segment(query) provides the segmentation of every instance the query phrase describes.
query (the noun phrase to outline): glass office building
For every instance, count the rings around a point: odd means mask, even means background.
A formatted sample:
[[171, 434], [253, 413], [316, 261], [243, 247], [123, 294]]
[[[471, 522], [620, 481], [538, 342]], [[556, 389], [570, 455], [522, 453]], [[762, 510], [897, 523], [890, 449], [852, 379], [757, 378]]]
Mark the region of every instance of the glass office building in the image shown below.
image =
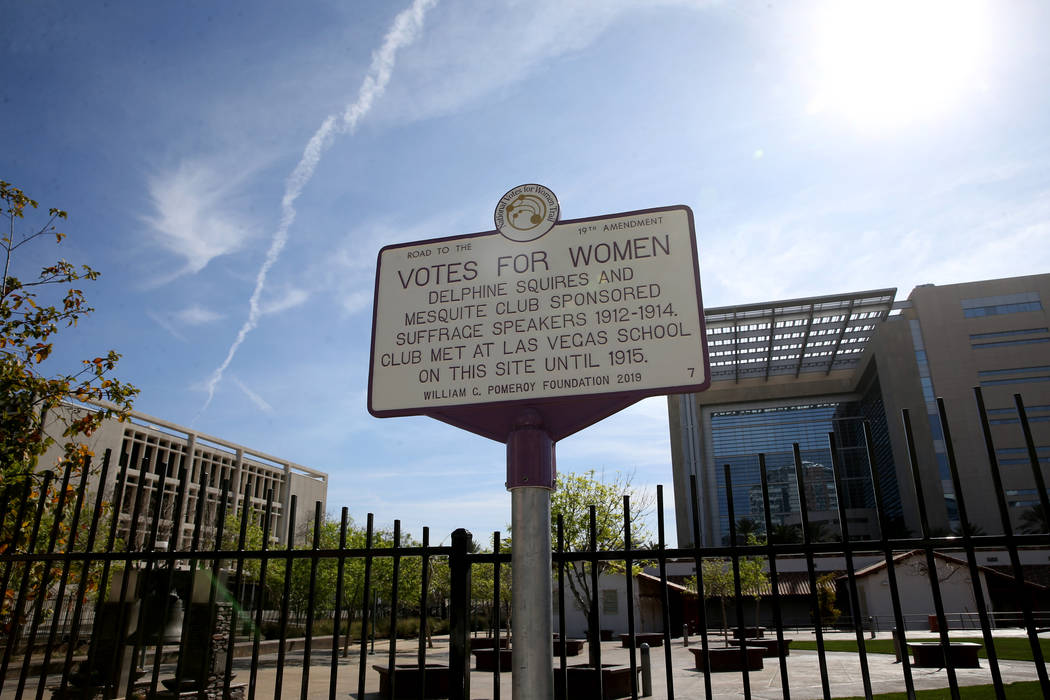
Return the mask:
[[[887, 505], [899, 514], [900, 504], [892, 449], [888, 448], [885, 414], [877, 377], [858, 377], [860, 364], [872, 336], [891, 310], [895, 289], [705, 310], [713, 382], [708, 392], [670, 398], [677, 509], [690, 513], [688, 479], [695, 478], [700, 492], [697, 510], [702, 541], [706, 546], [728, 543], [730, 521], [752, 520], [764, 532], [765, 515], [758, 454], [765, 455], [772, 526], [801, 526], [800, 498], [805, 498], [811, 523], [825, 526], [824, 535], [839, 536], [839, 499], [846, 510], [850, 538], [878, 535], [872, 475], [862, 428], [866, 420], [871, 425], [876, 469]], [[691, 541], [692, 519], [679, 517], [679, 543]], [[833, 432], [841, 475], [836, 488], [830, 438]], [[798, 443], [804, 487], [799, 489], [793, 447]], [[732, 483], [733, 510], [731, 518], [726, 480], [727, 466]]]
[[[1039, 482], [1050, 481], [1050, 368], [1046, 353], [1050, 343], [1050, 273], [947, 285], [919, 285], [902, 301], [894, 288], [736, 306], [705, 309], [712, 384], [706, 392], [668, 397], [679, 546], [689, 544], [699, 530], [702, 545], [718, 546], [727, 540], [730, 518], [724, 465], [730, 465], [734, 518], [765, 522], [757, 454], [766, 454], [773, 526], [800, 523], [800, 498], [805, 497], [812, 521], [822, 521], [838, 536], [838, 498], [846, 509], [850, 537], [879, 536], [874, 487], [876, 482], [889, 518], [882, 526], [892, 538], [920, 534], [919, 504], [932, 532], [946, 533], [958, 529], [964, 502], [967, 520], [988, 534], [1001, 534], [1003, 527], [990, 462], [998, 462], [1011, 527], [1018, 532], [1029, 526], [1040, 504]], [[835, 432], [842, 478], [836, 491], [828, 435]], [[793, 443], [799, 444], [805, 487], [800, 497], [792, 451]], [[949, 474], [948, 433], [954, 446], [960, 494]], [[1024, 405], [1031, 435], [1023, 435], [1016, 403]], [[987, 410], [988, 430], [981, 429], [977, 393]], [[863, 429], [869, 427], [874, 464], [869, 464]], [[943, 401], [946, 423], [939, 418], [939, 401]]]
[[[832, 530], [838, 530], [838, 510], [840, 496], [847, 511], [851, 536], [871, 535], [875, 527], [870, 511], [875, 507], [873, 486], [862, 426], [866, 416], [861, 401], [830, 401], [794, 405], [711, 412], [710, 431], [719, 500], [717, 529], [723, 542], [728, 542], [730, 517], [726, 488], [725, 469], [728, 464], [733, 488], [734, 519], [751, 519], [764, 529], [764, 497], [762, 489], [758, 453], [763, 453], [766, 463], [769, 501], [772, 525], [800, 525], [800, 498], [793, 446], [798, 443], [806, 502], [811, 522], [826, 525]], [[882, 484], [883, 495], [900, 509], [895, 480]], [[830, 433], [834, 433], [841, 480], [836, 489]], [[875, 420], [884, 422], [884, 416], [878, 415]]]

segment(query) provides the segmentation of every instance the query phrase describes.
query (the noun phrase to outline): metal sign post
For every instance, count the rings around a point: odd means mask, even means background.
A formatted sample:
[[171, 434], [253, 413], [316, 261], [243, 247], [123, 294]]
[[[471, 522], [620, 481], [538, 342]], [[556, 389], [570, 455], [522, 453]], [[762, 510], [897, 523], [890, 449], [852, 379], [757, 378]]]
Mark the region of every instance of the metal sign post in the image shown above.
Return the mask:
[[513, 630], [512, 653], [512, 694], [514, 698], [545, 700], [554, 697], [553, 675], [551, 545], [551, 494], [555, 485], [555, 444], [543, 429], [538, 411], [526, 409], [519, 417], [507, 441], [507, 488], [512, 492], [512, 622]]
[[386, 246], [380, 251], [377, 268], [367, 409], [376, 417], [426, 415], [507, 445], [507, 483], [512, 495], [513, 694], [517, 700], [553, 698], [551, 495], [555, 485], [555, 442], [649, 396], [702, 391], [710, 382], [693, 213], [687, 206], [671, 206], [561, 222], [558, 199], [543, 185], [525, 184], [506, 192], [495, 209], [493, 231]]

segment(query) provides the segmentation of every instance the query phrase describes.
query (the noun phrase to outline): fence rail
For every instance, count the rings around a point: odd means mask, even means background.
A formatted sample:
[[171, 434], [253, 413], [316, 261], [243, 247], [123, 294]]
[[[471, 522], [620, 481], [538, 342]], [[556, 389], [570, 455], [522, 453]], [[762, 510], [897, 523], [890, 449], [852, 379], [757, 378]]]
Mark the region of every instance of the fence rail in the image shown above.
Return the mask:
[[[179, 694], [252, 700], [298, 693], [301, 698], [353, 690], [359, 699], [378, 689], [391, 697], [427, 697], [438, 686], [441, 697], [470, 698], [471, 653], [492, 646], [491, 697], [499, 698], [504, 684], [501, 645], [513, 637], [513, 620], [507, 620], [511, 555], [496, 532], [479, 552], [469, 531], [456, 530], [449, 545], [431, 545], [426, 527], [419, 542], [404, 537], [396, 520], [390, 533], [377, 528], [370, 513], [364, 526], [352, 525], [345, 507], [338, 522], [328, 522], [317, 502], [309, 530], [275, 532], [274, 494], [259, 512], [222, 482], [213, 526], [197, 528], [187, 548], [169, 552], [158, 546], [173, 513], [182, 512], [189, 487], [185, 465], [164, 465], [148, 488], [127, 489], [128, 457], [121, 458], [111, 504], [87, 492], [87, 472], [42, 473], [37, 482], [4, 486], [0, 499], [3, 521], [0, 698], [174, 696]], [[566, 590], [586, 589], [586, 663], [593, 670], [625, 655], [602, 641], [602, 623], [617, 613], [625, 631], [627, 696], [638, 698], [647, 685], [648, 651], [636, 643], [643, 637], [663, 647], [662, 693], [673, 699], [677, 674], [671, 642], [700, 638], [694, 652], [706, 697], [713, 697], [721, 622], [708, 609], [707, 598], [720, 595], [728, 603], [729, 625], [745, 637], [753, 595], [745, 589], [743, 566], [759, 560], [770, 585], [763, 604], [775, 637], [783, 698], [791, 697], [784, 631], [805, 627], [815, 639], [822, 696], [831, 697], [825, 635], [845, 631], [855, 637], [865, 695], [872, 696], [865, 636], [887, 630], [933, 630], [944, 652], [950, 649], [949, 630], [979, 630], [996, 696], [1006, 697], [992, 632], [1009, 626], [1022, 629], [1030, 645], [1034, 675], [1047, 698], [1050, 688], [1039, 637], [1050, 617], [1031, 593], [1043, 589], [1025, 581], [1019, 554], [1026, 548], [1050, 548], [1050, 534], [1014, 534], [980, 390], [976, 394], [1004, 534], [978, 535], [970, 530], [943, 403], [939, 404], [963, 530], [958, 537], [933, 537], [925, 515], [909, 414], [902, 414], [920, 507], [921, 537], [851, 540], [843, 500], [839, 499], [840, 540], [811, 542], [806, 498], [800, 498], [802, 542], [737, 545], [731, 469], [724, 470], [731, 532], [728, 546], [670, 547], [666, 544], [662, 487], [657, 492], [658, 539], [645, 547], [631, 538], [632, 503], [624, 497], [625, 547], [600, 551], [593, 505], [588, 543], [578, 551], [569, 551], [561, 521], [556, 522], [552, 577], [557, 589], [554, 613], [561, 639], [554, 658], [559, 697], [585, 697], [570, 689], [570, 615], [575, 607]], [[892, 615], [864, 615], [856, 562], [875, 557], [884, 564]], [[905, 614], [898, 564], [910, 555], [925, 572], [933, 610], [927, 615]], [[1011, 592], [1014, 610], [988, 610], [988, 570], [977, 563], [977, 551], [988, 546], [1007, 552], [1010, 573], [997, 573], [997, 585]], [[936, 571], [948, 556], [954, 571], [965, 571], [977, 610], [951, 610]], [[786, 559], [804, 557], [806, 582], [797, 596], [780, 592]], [[1020, 396], [1016, 398], [1044, 513], [1050, 512], [1038, 461]], [[834, 586], [818, 579], [816, 560], [825, 554], [843, 558], [845, 569]], [[719, 590], [701, 562], [724, 561], [731, 572], [729, 593]], [[759, 456], [767, 532], [773, 531], [764, 454]], [[845, 611], [832, 626], [823, 597], [834, 588]], [[901, 657], [901, 682], [910, 698], [916, 690], [908, 653]], [[955, 660], [944, 653], [947, 684], [953, 697], [960, 695]], [[871, 469], [878, 522], [887, 523], [876, 469]], [[600, 592], [621, 585], [626, 593], [624, 613]], [[805, 494], [805, 474], [797, 444], [794, 455], [798, 489]], [[113, 468], [108, 451], [98, 469], [102, 485]], [[592, 673], [595, 697], [603, 697], [604, 673]], [[288, 687], [286, 669], [297, 668], [299, 689]], [[751, 697], [750, 675], [739, 674], [743, 696]], [[730, 651], [744, 660], [747, 642], [737, 642]], [[832, 449], [835, 488], [842, 472]], [[870, 432], [866, 431], [869, 464], [875, 463]], [[695, 479], [691, 484], [694, 514], [699, 512]], [[296, 523], [294, 496], [285, 523]], [[701, 543], [698, 520], [694, 518], [693, 543]], [[325, 691], [315, 682], [319, 673], [328, 676]], [[194, 504], [201, 523], [204, 498]], [[202, 469], [199, 494], [210, 478]], [[800, 613], [817, 623], [797, 624]]]

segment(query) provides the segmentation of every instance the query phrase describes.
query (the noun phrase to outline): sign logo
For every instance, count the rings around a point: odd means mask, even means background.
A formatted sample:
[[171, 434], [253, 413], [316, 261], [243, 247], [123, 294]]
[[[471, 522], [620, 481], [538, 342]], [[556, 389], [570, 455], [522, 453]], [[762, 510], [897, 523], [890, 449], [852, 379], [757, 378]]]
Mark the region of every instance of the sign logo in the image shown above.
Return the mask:
[[495, 226], [498, 232], [507, 239], [518, 242], [526, 242], [536, 240], [550, 231], [559, 220], [560, 208], [556, 195], [548, 188], [537, 184], [524, 184], [510, 190], [501, 198], [495, 210], [494, 217]]

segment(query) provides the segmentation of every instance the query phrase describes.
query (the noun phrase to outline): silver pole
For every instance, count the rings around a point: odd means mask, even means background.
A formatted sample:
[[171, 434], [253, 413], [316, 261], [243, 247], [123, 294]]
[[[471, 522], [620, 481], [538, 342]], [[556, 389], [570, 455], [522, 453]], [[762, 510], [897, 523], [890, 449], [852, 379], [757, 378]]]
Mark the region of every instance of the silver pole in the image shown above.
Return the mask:
[[552, 583], [551, 568], [552, 560], [550, 534], [551, 512], [551, 491], [545, 487], [523, 486], [512, 489], [512, 691], [514, 700], [549, 700], [554, 697], [553, 664]]

